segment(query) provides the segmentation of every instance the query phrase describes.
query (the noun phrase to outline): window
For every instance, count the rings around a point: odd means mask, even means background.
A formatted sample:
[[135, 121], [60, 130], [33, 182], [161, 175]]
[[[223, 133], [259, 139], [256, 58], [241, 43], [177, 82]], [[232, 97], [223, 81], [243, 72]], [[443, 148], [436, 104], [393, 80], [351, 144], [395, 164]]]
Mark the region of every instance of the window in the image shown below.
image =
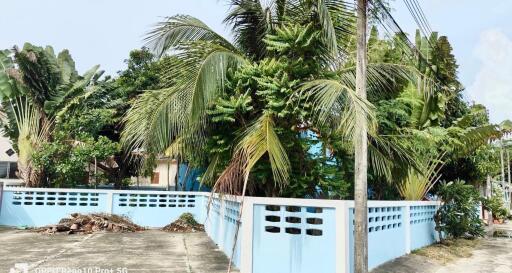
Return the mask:
[[10, 162], [9, 167], [9, 178], [14, 179], [14, 178], [18, 178], [17, 175], [18, 168], [17, 163], [18, 162]]
[[17, 162], [14, 162], [0, 161], [0, 178], [7, 179], [16, 179], [17, 177], [16, 173], [18, 169], [17, 166]]
[[159, 172], [153, 172], [153, 174], [151, 180], [151, 184], [159, 184]]

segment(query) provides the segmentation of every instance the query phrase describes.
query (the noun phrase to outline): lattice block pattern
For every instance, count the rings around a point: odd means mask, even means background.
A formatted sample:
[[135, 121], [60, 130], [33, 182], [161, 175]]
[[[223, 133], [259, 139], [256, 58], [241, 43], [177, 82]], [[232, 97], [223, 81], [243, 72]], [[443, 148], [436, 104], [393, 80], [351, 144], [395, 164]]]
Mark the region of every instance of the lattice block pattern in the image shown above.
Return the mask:
[[224, 220], [230, 223], [234, 224], [238, 221], [240, 209], [240, 203], [239, 203], [235, 201], [225, 200], [224, 215]]
[[221, 214], [221, 202], [220, 200], [215, 198], [216, 199], [212, 199], [211, 204], [211, 211], [216, 214], [219, 215]]
[[[401, 228], [403, 224], [403, 220], [402, 216], [403, 212], [403, 207], [393, 206], [391, 207], [372, 207], [368, 208], [368, 231], [371, 233], [377, 232], [381, 232], [387, 230], [396, 229]], [[349, 210], [352, 215], [351, 219], [354, 219], [353, 215], [355, 214], [354, 208]], [[352, 225], [354, 225], [356, 221], [352, 220]]]
[[[242, 227], [241, 221], [239, 227], [237, 223], [239, 216], [240, 208], [240, 204], [236, 199], [224, 196], [223, 198], [212, 197], [205, 196], [205, 202], [209, 207], [208, 214], [205, 220], [205, 228], [210, 237], [227, 256], [233, 258], [233, 263], [236, 267], [241, 265], [241, 256], [242, 238], [241, 233]], [[236, 249], [232, 249], [234, 245]], [[235, 239], [237, 240], [235, 245]]]
[[72, 213], [82, 213], [107, 212], [107, 193], [96, 192], [84, 190], [63, 191], [52, 189], [47, 189], [47, 191], [35, 190], [27, 190], [4, 191], [2, 198], [2, 207], [0, 211], [0, 225], [15, 226], [23, 226], [38, 227], [57, 223], [63, 218], [68, 216]]
[[415, 225], [425, 223], [430, 223], [434, 222], [434, 217], [436, 210], [436, 206], [432, 205], [427, 205], [429, 206], [411, 206], [410, 209], [410, 223], [411, 225]]
[[[405, 206], [372, 206], [369, 203], [368, 214], [368, 254], [368, 262], [370, 270], [380, 264], [406, 254], [405, 225], [409, 224], [404, 221]], [[353, 272], [354, 264], [354, 255], [353, 251], [354, 247], [354, 227], [355, 209], [349, 208], [349, 220], [351, 224], [349, 228], [350, 233], [349, 242], [350, 272]]]
[[93, 207], [97, 207], [100, 201], [98, 193], [78, 192], [51, 192], [53, 191], [45, 192], [21, 191], [13, 192], [12, 205], [19, 206], [69, 206], [73, 207], [77, 206], [84, 207], [92, 206]]
[[180, 208], [184, 208], [186, 207], [191, 208], [196, 207], [197, 199], [197, 195], [175, 194], [129, 194], [125, 193], [123, 194], [115, 195], [118, 206], [123, 207], [158, 207], [163, 208], [167, 207], [172, 208], [176, 207]]
[[369, 232], [381, 232], [386, 230], [397, 229], [402, 227], [402, 208], [394, 206], [395, 207], [370, 207], [368, 210], [368, 228]]
[[300, 235], [302, 234], [310, 236], [322, 236], [324, 229], [323, 222], [324, 224], [324, 209], [317, 207], [282, 206], [270, 205], [266, 205], [264, 210], [265, 212], [265, 224], [264, 226], [265, 232], [272, 233], [285, 233], [293, 235]]

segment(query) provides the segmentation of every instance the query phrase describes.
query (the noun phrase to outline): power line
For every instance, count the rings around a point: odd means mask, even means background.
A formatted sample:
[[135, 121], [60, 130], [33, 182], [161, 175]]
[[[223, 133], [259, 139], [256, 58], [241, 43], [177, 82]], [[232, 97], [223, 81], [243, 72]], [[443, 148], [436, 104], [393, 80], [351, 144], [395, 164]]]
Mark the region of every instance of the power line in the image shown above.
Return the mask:
[[417, 0], [412, 0], [413, 3], [419, 11], [421, 15], [422, 19], [423, 17], [424, 22], [428, 29], [431, 34], [433, 32], [431, 26], [426, 17], [424, 12], [419, 3]]
[[[386, 20], [389, 26], [393, 29], [395, 33], [399, 35], [399, 36], [411, 51], [418, 57], [420, 61], [425, 63], [432, 71], [435, 71], [432, 64], [426, 59], [417, 47], [413, 44], [409, 38], [397, 22], [390, 12], [380, 0], [368, 0], [375, 8], [376, 4], [383, 12], [385, 16], [381, 20], [379, 17], [379, 20], [384, 27], [383, 20], [387, 19]], [[434, 77], [437, 79], [434, 82], [435, 85], [441, 88], [439, 84], [440, 80], [438, 79], [436, 74], [434, 72]]]
[[386, 24], [381, 18], [380, 16], [377, 18], [381, 25], [384, 30], [389, 38], [396, 42], [396, 44], [402, 51], [402, 52], [406, 54], [408, 58], [413, 59], [414, 59], [414, 56], [412, 51], [410, 47], [405, 43], [404, 42], [402, 38], [397, 39], [399, 40], [394, 40], [397, 35], [398, 31], [396, 30], [391, 30], [392, 27], [387, 25]]
[[[427, 37], [427, 42], [430, 35], [430, 33], [428, 31], [428, 27], [424, 24], [423, 20], [415, 6], [414, 6], [410, 0], [404, 0], [404, 2], [407, 8], [412, 16], [418, 27], [424, 36]], [[429, 43], [430, 45], [430, 40]]]

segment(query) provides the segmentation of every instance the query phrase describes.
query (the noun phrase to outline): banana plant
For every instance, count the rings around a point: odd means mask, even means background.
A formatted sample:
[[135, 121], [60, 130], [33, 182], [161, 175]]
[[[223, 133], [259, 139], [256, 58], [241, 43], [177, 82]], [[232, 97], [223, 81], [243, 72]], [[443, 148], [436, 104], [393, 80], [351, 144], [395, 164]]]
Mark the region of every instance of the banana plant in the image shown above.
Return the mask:
[[11, 50], [0, 51], [0, 98], [3, 102], [1, 111], [5, 118], [2, 122], [4, 132], [12, 141], [19, 155], [19, 164], [20, 176], [28, 186], [39, 186], [43, 178], [41, 174], [44, 170], [36, 170], [31, 163], [31, 156], [42, 144], [50, 139], [55, 125], [69, 112], [79, 110], [81, 103], [99, 89], [96, 83], [102, 74], [98, 66], [94, 66], [82, 76], [76, 71], [75, 64], [69, 52], [65, 49], [56, 56], [52, 47], [39, 47], [26, 43], [21, 50], [16, 47]]

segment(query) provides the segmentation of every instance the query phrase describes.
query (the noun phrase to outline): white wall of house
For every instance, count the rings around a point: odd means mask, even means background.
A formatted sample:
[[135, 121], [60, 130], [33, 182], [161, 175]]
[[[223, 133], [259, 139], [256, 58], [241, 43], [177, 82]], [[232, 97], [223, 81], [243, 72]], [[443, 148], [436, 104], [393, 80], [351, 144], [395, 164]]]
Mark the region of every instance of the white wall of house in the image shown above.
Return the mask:
[[4, 161], [17, 162], [18, 158], [18, 156], [15, 152], [13, 155], [9, 156], [7, 153], [8, 150], [11, 149], [14, 151], [12, 148], [12, 144], [10, 140], [6, 137], [2, 136], [0, 136], [0, 161]]
[[157, 165], [153, 172], [153, 177], [141, 177], [137, 178], [132, 176], [132, 185], [137, 185], [137, 179], [138, 181], [138, 185], [146, 187], [149, 186], [154, 187], [165, 188], [169, 185], [171, 189], [174, 189], [176, 185], [176, 180], [178, 169], [178, 164], [177, 160], [173, 159], [157, 159]]
[[14, 151], [12, 147], [12, 142], [6, 137], [0, 134], [0, 182], [2, 182], [6, 185], [19, 185], [23, 184], [21, 179], [18, 178], [16, 174], [17, 172], [17, 167], [18, 155]]
[[[176, 184], [176, 176], [178, 169], [178, 165], [176, 160], [172, 159], [159, 159], [156, 168], [154, 171], [154, 178], [152, 181], [152, 185], [156, 185], [158, 180], [158, 185], [162, 187], [167, 187], [168, 184], [173, 189]], [[158, 179], [155, 178], [158, 176]]]

